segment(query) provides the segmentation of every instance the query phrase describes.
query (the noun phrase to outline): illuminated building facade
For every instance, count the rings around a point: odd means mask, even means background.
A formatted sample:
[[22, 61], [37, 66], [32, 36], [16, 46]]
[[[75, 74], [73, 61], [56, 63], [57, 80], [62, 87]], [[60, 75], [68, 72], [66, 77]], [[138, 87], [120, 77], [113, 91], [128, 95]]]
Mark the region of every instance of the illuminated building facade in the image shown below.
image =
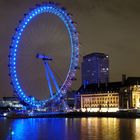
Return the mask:
[[119, 110], [119, 90], [122, 85], [121, 86], [121, 82], [111, 82], [113, 83], [103, 84], [99, 84], [101, 85], [95, 84], [87, 85], [86, 87], [82, 86], [80, 90], [79, 88], [79, 93], [81, 93], [81, 111], [86, 112], [84, 111], [91, 112], [117, 112], [115, 111]]
[[79, 94], [80, 92], [81, 98], [81, 111], [86, 112], [84, 111], [91, 112], [115, 112], [119, 110], [120, 109], [140, 109], [140, 78], [138, 77], [128, 77], [127, 80], [120, 82], [113, 82], [106, 84], [99, 84], [101, 85], [95, 84], [91, 84], [86, 86], [85, 88], [84, 84], [78, 91]]
[[109, 80], [109, 59], [108, 55], [107, 55], [103, 53], [91, 53], [93, 54], [89, 54], [83, 57], [82, 68], [82, 83], [84, 84], [101, 83], [107, 83]]
[[114, 111], [116, 112], [119, 108], [119, 93], [98, 93], [96, 94], [81, 94], [81, 108], [84, 113], [86, 111], [91, 112], [114, 112]]
[[140, 85], [135, 85], [133, 86], [132, 95], [132, 107], [135, 108], [139, 108], [140, 110]]
[[125, 82], [124, 86], [120, 89], [119, 97], [120, 103], [120, 109], [131, 109], [135, 108], [136, 109], [140, 109], [140, 77], [128, 77], [126, 81]]

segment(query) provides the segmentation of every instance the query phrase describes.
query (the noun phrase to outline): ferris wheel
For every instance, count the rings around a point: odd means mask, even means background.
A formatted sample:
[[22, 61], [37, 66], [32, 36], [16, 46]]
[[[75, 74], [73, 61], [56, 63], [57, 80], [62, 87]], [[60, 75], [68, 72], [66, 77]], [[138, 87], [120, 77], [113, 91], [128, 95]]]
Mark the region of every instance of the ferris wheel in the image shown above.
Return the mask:
[[[14, 91], [21, 101], [23, 101], [32, 107], [42, 107], [46, 105], [49, 101], [56, 100], [62, 97], [66, 94], [68, 89], [71, 87], [72, 81], [72, 80], [75, 76], [76, 71], [78, 67], [79, 47], [78, 34], [75, 26], [74, 23], [71, 18], [70, 14], [63, 8], [62, 8], [56, 4], [52, 3], [47, 3], [45, 4], [39, 5], [35, 8], [33, 9], [27, 14], [24, 17], [20, 22], [13, 37], [12, 36], [12, 41], [10, 46], [9, 59], [9, 65], [8, 63], [9, 70], [9, 74]], [[49, 66], [48, 61], [50, 61], [53, 59], [43, 54], [37, 54], [37, 58], [41, 59], [44, 63], [46, 70], [46, 78], [48, 82], [48, 86], [50, 90], [50, 95], [52, 96], [46, 100], [38, 100], [33, 97], [28, 96], [25, 92], [23, 87], [21, 87], [21, 82], [18, 77], [16, 62], [17, 64], [17, 58], [19, 43], [21, 40], [22, 35], [25, 29], [31, 20], [37, 16], [46, 13], [52, 14], [56, 16], [64, 23], [66, 28], [68, 32], [70, 43], [71, 50], [70, 57], [70, 64], [67, 75], [64, 81], [61, 86], [60, 88], [58, 85], [56, 79], [50, 67]], [[57, 93], [53, 94], [50, 81], [51, 77], [53, 81], [56, 88], [56, 92]]]

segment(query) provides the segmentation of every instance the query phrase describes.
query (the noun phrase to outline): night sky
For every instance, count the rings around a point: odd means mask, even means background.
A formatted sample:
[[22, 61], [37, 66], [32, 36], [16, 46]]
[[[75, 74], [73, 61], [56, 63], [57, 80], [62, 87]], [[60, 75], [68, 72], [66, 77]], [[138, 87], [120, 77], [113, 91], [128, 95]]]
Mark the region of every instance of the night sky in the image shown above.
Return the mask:
[[[139, 65], [140, 55], [140, 2], [139, 0], [55, 0], [68, 10], [73, 16], [73, 20], [77, 22], [76, 26], [79, 33], [80, 49], [80, 63], [82, 60], [82, 56], [91, 53], [96, 52], [100, 52], [105, 53], [109, 55], [110, 63], [110, 81], [117, 81], [121, 79], [121, 74], [125, 74], [128, 76], [140, 76], [140, 67]], [[25, 30], [23, 34], [22, 39], [19, 46], [19, 50], [17, 64], [17, 70], [21, 84], [27, 95], [32, 95], [40, 99], [47, 97], [47, 91], [48, 92], [43, 63], [35, 59], [36, 52], [38, 52], [47, 54], [54, 57], [54, 63], [49, 65], [55, 70], [59, 81], [63, 81], [66, 75], [68, 69], [70, 53], [70, 47], [67, 30], [65, 28], [63, 24], [57, 17], [47, 14], [49, 15], [41, 15], [32, 20]], [[9, 47], [14, 30], [18, 25], [18, 21], [22, 19], [24, 14], [28, 12], [30, 8], [34, 7], [36, 3], [40, 3], [42, 0], [28, 0], [24, 1], [14, 0], [0, 0], [0, 69], [0, 98], [4, 96], [9, 96], [13, 95], [13, 91], [10, 85], [10, 79], [8, 75], [8, 59]], [[74, 81], [72, 89], [78, 89], [81, 83], [80, 70], [77, 73], [77, 81]]]

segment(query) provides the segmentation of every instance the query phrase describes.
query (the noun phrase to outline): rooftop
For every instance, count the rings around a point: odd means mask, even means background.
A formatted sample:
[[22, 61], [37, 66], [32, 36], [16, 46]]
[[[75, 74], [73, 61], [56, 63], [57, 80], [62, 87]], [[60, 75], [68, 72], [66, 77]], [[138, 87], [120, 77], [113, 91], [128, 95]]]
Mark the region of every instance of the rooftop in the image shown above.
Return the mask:
[[95, 56], [100, 56], [104, 57], [105, 56], [109, 56], [107, 54], [95, 52], [96, 53], [92, 53], [84, 56], [83, 58], [87, 58]]
[[78, 92], [83, 93], [92, 93], [105, 92], [112, 91], [110, 92], [115, 92], [119, 91], [121, 87], [125, 87], [135, 85], [140, 85], [140, 77], [128, 77], [127, 80], [125, 80], [124, 84], [122, 81], [114, 82], [105, 83], [99, 84], [95, 84], [83, 85], [79, 88]]

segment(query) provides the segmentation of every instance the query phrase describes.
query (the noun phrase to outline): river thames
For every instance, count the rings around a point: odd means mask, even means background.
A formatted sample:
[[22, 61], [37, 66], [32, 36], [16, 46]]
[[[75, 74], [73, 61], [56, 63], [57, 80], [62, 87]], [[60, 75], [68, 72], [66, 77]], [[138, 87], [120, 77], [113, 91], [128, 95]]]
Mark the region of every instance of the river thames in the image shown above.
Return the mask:
[[140, 119], [130, 119], [108, 118], [96, 118], [92, 117], [94, 118], [41, 118], [19, 119], [12, 119], [0, 118], [0, 140], [140, 140]]

